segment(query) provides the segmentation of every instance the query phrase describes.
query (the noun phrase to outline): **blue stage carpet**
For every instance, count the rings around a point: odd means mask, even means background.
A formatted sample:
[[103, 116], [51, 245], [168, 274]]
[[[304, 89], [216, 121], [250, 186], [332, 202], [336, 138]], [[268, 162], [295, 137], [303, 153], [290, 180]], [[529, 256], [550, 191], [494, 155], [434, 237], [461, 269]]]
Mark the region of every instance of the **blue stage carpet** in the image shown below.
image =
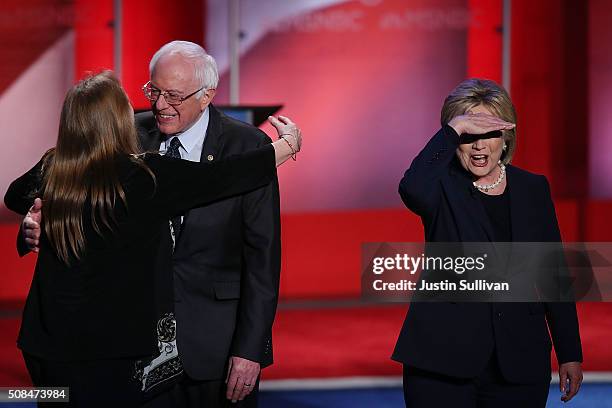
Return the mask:
[[[323, 390], [293, 391], [265, 391], [260, 393], [260, 407], [265, 408], [370, 408], [399, 408], [404, 407], [402, 390], [398, 388], [369, 388], [365, 389]], [[594, 383], [582, 385], [580, 392], [573, 400], [565, 404], [559, 400], [560, 396], [558, 385], [551, 385], [547, 408], [563, 407], [568, 408], [612, 408], [612, 384], [601, 384]]]

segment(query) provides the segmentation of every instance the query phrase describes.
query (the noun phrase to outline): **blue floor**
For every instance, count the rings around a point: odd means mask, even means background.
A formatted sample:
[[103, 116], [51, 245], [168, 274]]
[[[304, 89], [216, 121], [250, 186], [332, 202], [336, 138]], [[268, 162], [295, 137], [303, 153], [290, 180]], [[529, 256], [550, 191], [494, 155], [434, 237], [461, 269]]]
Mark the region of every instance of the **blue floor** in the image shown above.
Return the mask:
[[[266, 391], [260, 393], [260, 408], [266, 408], [400, 408], [404, 407], [401, 388], [369, 388], [367, 389], [332, 390], [306, 391]], [[583, 384], [580, 392], [576, 398], [565, 405], [559, 400], [560, 396], [557, 385], [551, 385], [547, 408], [563, 407], [568, 408], [612, 408], [612, 384]], [[35, 408], [34, 404], [27, 403], [18, 404], [0, 403], [0, 408]], [[57, 403], [57, 407], [61, 408], [62, 404]]]
[[[398, 388], [373, 388], [369, 389], [332, 390], [306, 391], [260, 392], [260, 407], [265, 408], [367, 408], [373, 407], [380, 408], [399, 408], [404, 407], [402, 390]], [[579, 393], [570, 403], [561, 403], [558, 385], [551, 385], [550, 393], [546, 407], [551, 408], [563, 407], [568, 408], [612, 408], [612, 384], [583, 384]]]

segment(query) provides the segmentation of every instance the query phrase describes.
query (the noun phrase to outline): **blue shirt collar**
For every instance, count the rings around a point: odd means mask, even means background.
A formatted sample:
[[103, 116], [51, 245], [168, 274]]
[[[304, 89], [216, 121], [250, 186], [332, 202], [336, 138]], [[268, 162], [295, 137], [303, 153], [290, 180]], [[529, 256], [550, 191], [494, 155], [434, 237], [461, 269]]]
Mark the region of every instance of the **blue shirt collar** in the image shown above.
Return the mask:
[[169, 138], [165, 142], [166, 146], [168, 146], [173, 137], [178, 137], [184, 150], [190, 155], [192, 151], [198, 144], [201, 145], [207, 131], [209, 120], [209, 109], [207, 106], [205, 110], [200, 116], [194, 124], [188, 129], [176, 135], [169, 135]]

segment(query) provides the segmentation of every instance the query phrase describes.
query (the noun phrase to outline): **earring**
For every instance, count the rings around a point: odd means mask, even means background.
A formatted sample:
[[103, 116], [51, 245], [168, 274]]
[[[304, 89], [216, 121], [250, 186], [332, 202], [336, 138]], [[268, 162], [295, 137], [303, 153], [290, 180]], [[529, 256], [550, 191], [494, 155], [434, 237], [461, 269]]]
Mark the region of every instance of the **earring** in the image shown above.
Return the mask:
[[507, 146], [504, 142], [503, 149], [505, 152], [507, 150]]

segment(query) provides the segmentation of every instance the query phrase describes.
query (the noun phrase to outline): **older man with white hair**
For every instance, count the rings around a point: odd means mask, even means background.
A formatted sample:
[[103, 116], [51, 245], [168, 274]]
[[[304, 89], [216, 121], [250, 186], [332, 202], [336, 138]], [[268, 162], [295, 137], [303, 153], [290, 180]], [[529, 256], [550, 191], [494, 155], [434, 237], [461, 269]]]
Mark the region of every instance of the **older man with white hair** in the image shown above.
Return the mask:
[[[227, 406], [256, 407], [260, 369], [272, 363], [272, 327], [277, 305], [280, 269], [280, 218], [278, 180], [274, 179], [268, 186], [174, 216], [160, 234], [163, 239], [157, 255], [156, 270], [151, 272], [155, 280], [158, 322], [157, 333], [161, 354], [155, 358], [142, 360], [136, 365], [135, 379], [142, 383], [147, 407], [220, 407]], [[137, 114], [135, 118], [142, 148], [185, 160], [212, 162], [272, 142], [260, 129], [225, 116], [211, 104], [218, 82], [218, 74], [215, 60], [199, 44], [183, 41], [173, 41], [161, 47], [150, 61], [150, 79], [143, 87], [144, 94], [151, 103], [151, 111]], [[37, 252], [41, 218], [41, 202], [38, 198], [24, 220], [17, 246], [21, 255], [31, 250]], [[284, 125], [271, 118], [280, 133]], [[174, 296], [170, 297], [166, 287], [174, 287]]]
[[[224, 200], [205, 207], [195, 209], [173, 219], [170, 228], [174, 246], [172, 264], [174, 292], [174, 311], [176, 318], [176, 340], [184, 371], [183, 377], [174, 386], [151, 401], [152, 406], [216, 407], [221, 406], [256, 406], [260, 369], [272, 363], [272, 346], [271, 331], [277, 304], [280, 268], [280, 217], [278, 184], [276, 180], [269, 185], [244, 195]], [[216, 91], [218, 76], [215, 60], [196, 44], [184, 41], [173, 41], [161, 47], [150, 61], [150, 80], [142, 89], [151, 103], [152, 111], [135, 115], [143, 149], [160, 151], [186, 160], [211, 162], [270, 142], [269, 138], [257, 128], [230, 118], [217, 110], [211, 103]]]

